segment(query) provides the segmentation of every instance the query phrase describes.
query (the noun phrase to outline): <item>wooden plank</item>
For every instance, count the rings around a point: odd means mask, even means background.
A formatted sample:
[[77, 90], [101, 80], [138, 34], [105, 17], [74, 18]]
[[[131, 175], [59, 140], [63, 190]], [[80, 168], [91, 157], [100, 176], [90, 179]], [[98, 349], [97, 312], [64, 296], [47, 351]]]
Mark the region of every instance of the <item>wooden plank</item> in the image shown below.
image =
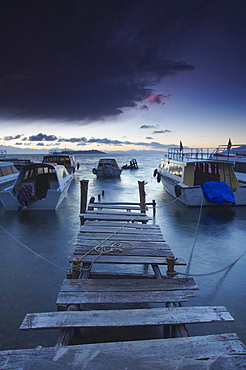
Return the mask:
[[[140, 210], [140, 206], [130, 205], [119, 205], [113, 204], [99, 203], [89, 203], [88, 206], [88, 210], [89, 208], [104, 209], [118, 209], [123, 210], [121, 209], [128, 210]], [[147, 207], [146, 208], [147, 210]]]
[[[196, 337], [161, 339], [156, 339], [141, 341], [132, 341], [105, 343], [88, 344], [60, 347], [54, 347], [16, 350], [8, 350], [0, 352], [0, 368], [6, 370], [37, 369], [41, 370], [52, 369], [88, 370], [92, 370], [139, 369], [168, 369], [172, 370], [176, 369], [197, 369], [202, 370], [221, 369], [231, 369], [240, 370], [246, 367], [246, 347], [238, 338], [235, 333], [230, 334], [211, 335]], [[118, 364], [122, 364], [121, 368]]]
[[[156, 279], [156, 277], [154, 274], [136, 273], [130, 273], [114, 272], [110, 272], [100, 271], [96, 272], [92, 271], [91, 273], [90, 271], [90, 278], [93, 279]], [[167, 278], [165, 275], [163, 278]]]
[[115, 292], [103, 292], [99, 291], [95, 292], [60, 292], [57, 299], [56, 303], [59, 307], [60, 305], [81, 304], [129, 304], [156, 303], [179, 302], [186, 302], [190, 298], [195, 296], [193, 290], [160, 291], [156, 290], [151, 292], [149, 291], [123, 292], [113, 291]]
[[92, 221], [91, 220], [87, 220], [81, 228], [82, 228], [85, 226], [93, 226], [93, 227], [97, 226], [101, 227], [105, 226], [116, 227], [121, 227], [123, 226], [129, 229], [156, 229], [160, 230], [160, 226], [155, 224], [143, 224], [126, 222], [116, 221], [109, 221], [111, 222], [105, 221], [100, 221], [96, 220]]
[[31, 313], [26, 315], [20, 327], [21, 330], [46, 329], [94, 327], [111, 327], [134, 326], [174, 325], [181, 324], [208, 323], [225, 321], [230, 322], [235, 320], [233, 318], [224, 306], [218, 306], [214, 307], [206, 306], [201, 307], [183, 307], [161, 308], [142, 309], [120, 310], [104, 310], [82, 311], [74, 311], [35, 313]]
[[78, 236], [78, 240], [88, 240], [92, 239], [94, 240], [96, 239], [101, 240], [105, 239], [110, 238], [110, 240], [119, 240], [126, 241], [131, 240], [148, 241], [161, 241], [163, 242], [164, 240], [162, 235], [154, 235], [156, 236], [150, 235], [142, 235], [140, 232], [138, 235], [130, 234], [119, 233], [115, 234], [104, 232], [106, 233], [80, 233]]
[[154, 235], [152, 236], [159, 235], [163, 235], [160, 229], [147, 229], [149, 228], [144, 229], [140, 229], [128, 228], [127, 226], [117, 227], [112, 227], [109, 222], [108, 225], [102, 226], [87, 226], [85, 225], [80, 228], [80, 233], [108, 233], [112, 233], [110, 234], [117, 232], [117, 234], [129, 234], [140, 235], [138, 234], [147, 235]]
[[[96, 259], [95, 263], [112, 264], [148, 264], [167, 265], [167, 262], [165, 257], [161, 257], [157, 256], [156, 257], [148, 256], [142, 255], [144, 256], [130, 256], [111, 254], [104, 254], [106, 255], [101, 255]], [[83, 256], [83, 262], [86, 263], [92, 263], [95, 259], [96, 256], [92, 254], [85, 256]], [[185, 261], [181, 258], [177, 258], [175, 261], [175, 265], [186, 265]]]
[[[134, 249], [127, 248], [126, 249], [123, 243], [122, 247], [122, 251], [115, 251], [111, 253], [114, 255], [120, 255], [124, 254], [124, 256], [143, 256], [148, 257], [146, 256], [157, 257], [169, 257], [173, 256], [173, 253], [169, 250], [164, 249], [162, 250], [158, 250], [143, 248], [135, 248], [135, 246]], [[90, 249], [91, 248], [85, 247], [80, 247], [75, 249], [74, 254], [74, 255], [78, 255], [82, 256], [86, 254]], [[99, 255], [97, 254], [99, 253], [94, 250], [90, 251], [90, 255]]]
[[92, 210], [88, 210], [87, 209], [86, 214], [90, 214], [109, 215], [127, 215], [133, 217], [141, 215], [145, 216], [146, 215], [145, 213], [137, 212], [128, 212], [127, 210], [124, 212], [109, 210], [98, 210], [94, 211]]
[[[148, 242], [140, 241], [142, 242], [134, 241], [133, 246], [134, 244], [134, 248], [143, 248], [159, 250], [171, 250], [169, 245], [164, 242], [152, 242], [146, 241]], [[100, 240], [80, 240], [78, 239], [76, 244], [79, 248], [79, 246], [84, 247], [94, 247], [100, 244], [101, 245], [108, 245], [110, 242], [110, 238], [109, 241], [106, 241], [103, 243], [104, 239]]]
[[125, 214], [126, 215], [107, 214], [98, 214], [94, 213], [94, 214], [81, 213], [79, 216], [84, 218], [86, 220], [95, 220], [114, 221], [126, 221], [133, 222], [131, 221], [138, 222], [147, 222], [153, 218], [146, 216], [143, 214], [141, 215], [140, 213], [138, 216], [134, 216]]
[[159, 290], [157, 291], [164, 290], [162, 291], [187, 290], [185, 289], [193, 290], [197, 290], [198, 288], [193, 278], [180, 278], [176, 279], [168, 278], [164, 278], [166, 279], [148, 280], [144, 281], [140, 280], [120, 280], [110, 279], [106, 280], [94, 279], [80, 280], [82, 279], [64, 279], [61, 287], [59, 291], [96, 291], [94, 292], [103, 291], [111, 291], [121, 292], [126, 291], [130, 292], [141, 291], [147, 291], [149, 292]]

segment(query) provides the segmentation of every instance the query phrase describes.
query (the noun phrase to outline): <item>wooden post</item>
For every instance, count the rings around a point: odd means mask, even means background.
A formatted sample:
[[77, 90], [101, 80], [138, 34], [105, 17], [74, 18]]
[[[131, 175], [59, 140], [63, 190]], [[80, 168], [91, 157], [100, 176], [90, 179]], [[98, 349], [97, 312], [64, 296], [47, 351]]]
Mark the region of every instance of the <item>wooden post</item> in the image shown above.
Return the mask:
[[[80, 183], [81, 198], [80, 203], [80, 213], [85, 213], [87, 205], [88, 188], [88, 184], [89, 180], [81, 180]], [[81, 217], [81, 226], [84, 222], [83, 217]]]
[[145, 195], [144, 185], [144, 181], [138, 181], [139, 191], [140, 201], [140, 205], [141, 213], [145, 213], [146, 208], [145, 197], [146, 193]]
[[173, 256], [169, 257], [166, 257], [167, 263], [167, 276], [172, 277], [174, 277], [176, 274], [175, 269], [174, 271], [175, 261], [175, 257]]
[[155, 217], [156, 211], [156, 204], [155, 200], [152, 200], [153, 210], [153, 214]]
[[79, 267], [82, 261], [82, 259], [80, 258], [73, 258], [72, 261], [72, 279], [76, 279], [79, 278], [80, 274], [80, 269]]

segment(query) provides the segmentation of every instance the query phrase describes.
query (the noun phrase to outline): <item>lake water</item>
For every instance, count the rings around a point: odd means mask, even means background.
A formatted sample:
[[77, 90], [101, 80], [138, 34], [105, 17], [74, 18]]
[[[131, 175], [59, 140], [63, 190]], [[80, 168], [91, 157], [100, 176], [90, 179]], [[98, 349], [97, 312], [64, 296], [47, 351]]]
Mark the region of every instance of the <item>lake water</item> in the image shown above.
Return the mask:
[[[97, 179], [92, 171], [101, 155], [83, 155], [77, 156], [80, 166], [66, 197], [56, 211], [30, 212], [7, 212], [0, 203], [0, 269], [1, 273], [0, 330], [0, 349], [34, 348], [38, 345], [54, 346], [58, 331], [24, 332], [19, 331], [19, 326], [26, 313], [35, 312], [56, 311], [56, 299], [63, 280], [70, 267], [68, 260], [74, 249], [80, 224], [79, 216], [80, 202], [80, 180], [85, 179], [89, 180], [89, 197], [101, 195], [103, 190], [105, 194], [103, 200], [110, 201], [139, 202], [138, 181], [146, 181], [147, 202], [155, 200], [157, 204], [156, 215], [152, 222], [160, 225], [166, 241], [170, 246], [175, 256], [182, 258], [188, 263], [192, 249], [193, 253], [190, 268], [190, 274], [198, 275], [205, 274], [220, 270], [234, 262], [238, 257], [242, 256], [230, 269], [216, 274], [193, 276], [199, 288], [195, 297], [184, 305], [225, 305], [236, 320], [232, 323], [188, 326], [192, 335], [236, 332], [241, 340], [246, 344], [246, 317], [245, 313], [246, 299], [246, 276], [245, 272], [246, 260], [246, 243], [246, 207], [226, 209], [221, 207], [202, 209], [199, 227], [198, 223], [200, 209], [190, 209], [173, 199], [153, 177], [153, 171], [158, 165], [162, 156], [160, 153], [135, 154], [139, 165], [139, 170], [124, 170], [120, 179]], [[113, 154], [121, 167], [133, 159], [127, 154]], [[42, 160], [42, 156], [26, 156], [20, 156], [38, 162]], [[57, 266], [53, 265], [30, 252], [29, 248]], [[186, 267], [176, 267], [177, 271], [184, 272]], [[152, 217], [152, 208], [147, 212]], [[136, 267], [136, 271], [141, 272], [141, 267]]]

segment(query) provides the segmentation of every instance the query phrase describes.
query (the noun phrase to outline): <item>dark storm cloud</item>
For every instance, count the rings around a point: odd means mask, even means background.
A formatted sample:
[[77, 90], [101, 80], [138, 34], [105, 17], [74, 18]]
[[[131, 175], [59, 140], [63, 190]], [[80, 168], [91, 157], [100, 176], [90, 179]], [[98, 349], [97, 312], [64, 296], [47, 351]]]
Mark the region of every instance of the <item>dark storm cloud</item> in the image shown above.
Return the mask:
[[2, 139], [6, 141], [7, 141], [19, 139], [22, 135], [16, 135], [14, 136], [6, 136]]
[[178, 57], [183, 46], [199, 31], [201, 22], [206, 19], [206, 15], [218, 0], [137, 0], [128, 1], [122, 0], [95, 0], [53, 1], [39, 0], [31, 1], [5, 0], [0, 3], [0, 43], [1, 47], [0, 70], [0, 116], [24, 119], [47, 118], [58, 120], [79, 120], [90, 121], [120, 114], [123, 108], [136, 106], [142, 102], [142, 109], [149, 109], [144, 102], [163, 104], [164, 95], [155, 93], [154, 87], [163, 77], [193, 70], [193, 66]]
[[48, 135], [40, 133], [37, 135], [33, 135], [29, 137], [29, 141], [56, 141], [58, 138], [54, 135]]
[[156, 126], [152, 125], [143, 125], [139, 127], [141, 128], [139, 129], [147, 129], [156, 128]]
[[172, 132], [171, 131], [167, 129], [165, 130], [156, 130], [151, 133], [153, 134], [157, 134], [168, 133]]
[[59, 137], [58, 142], [63, 142], [78, 143], [83, 143], [87, 142], [87, 139], [84, 137], [80, 137], [82, 138], [69, 138], [71, 139], [60, 138]]

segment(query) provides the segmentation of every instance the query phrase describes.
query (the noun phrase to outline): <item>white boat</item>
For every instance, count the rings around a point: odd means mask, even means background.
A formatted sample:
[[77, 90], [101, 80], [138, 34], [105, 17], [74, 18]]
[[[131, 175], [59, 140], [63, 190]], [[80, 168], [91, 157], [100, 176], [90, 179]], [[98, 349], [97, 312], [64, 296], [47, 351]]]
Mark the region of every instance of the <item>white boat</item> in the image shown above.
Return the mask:
[[4, 190], [6, 188], [10, 186], [14, 183], [18, 176], [19, 172], [16, 168], [12, 162], [0, 162], [0, 190]]
[[236, 206], [246, 205], [246, 185], [240, 184], [236, 176], [233, 168], [234, 162], [229, 158], [224, 157], [222, 158], [214, 155], [216, 151], [211, 149], [185, 149], [176, 147], [168, 149], [168, 154], [162, 159], [160, 165], [154, 172], [154, 176], [157, 176], [157, 181], [162, 183], [166, 191], [183, 203], [189, 206], [211, 206], [215, 205]]
[[215, 154], [214, 152], [214, 156], [217, 158], [224, 159], [226, 158], [234, 162], [234, 171], [239, 183], [245, 184], [246, 182], [246, 145], [244, 144], [240, 144], [234, 145], [230, 144], [229, 146], [227, 145], [221, 145], [217, 148]]
[[101, 158], [98, 163], [97, 168], [93, 168], [92, 172], [99, 177], [111, 178], [114, 177], [120, 177], [122, 170], [118, 165], [115, 159], [107, 158]]
[[74, 155], [72, 153], [65, 150], [63, 151], [57, 151], [51, 150], [48, 155], [45, 155], [42, 162], [45, 163], [56, 163], [57, 165], [61, 165], [65, 166], [69, 174], [76, 172], [74, 171], [79, 169], [79, 164], [76, 160]]
[[73, 179], [73, 175], [68, 173], [64, 166], [45, 163], [33, 163], [22, 167], [14, 184], [10, 187], [0, 192], [0, 199], [6, 210], [18, 210], [22, 209], [35, 210], [55, 210], [63, 200]]

